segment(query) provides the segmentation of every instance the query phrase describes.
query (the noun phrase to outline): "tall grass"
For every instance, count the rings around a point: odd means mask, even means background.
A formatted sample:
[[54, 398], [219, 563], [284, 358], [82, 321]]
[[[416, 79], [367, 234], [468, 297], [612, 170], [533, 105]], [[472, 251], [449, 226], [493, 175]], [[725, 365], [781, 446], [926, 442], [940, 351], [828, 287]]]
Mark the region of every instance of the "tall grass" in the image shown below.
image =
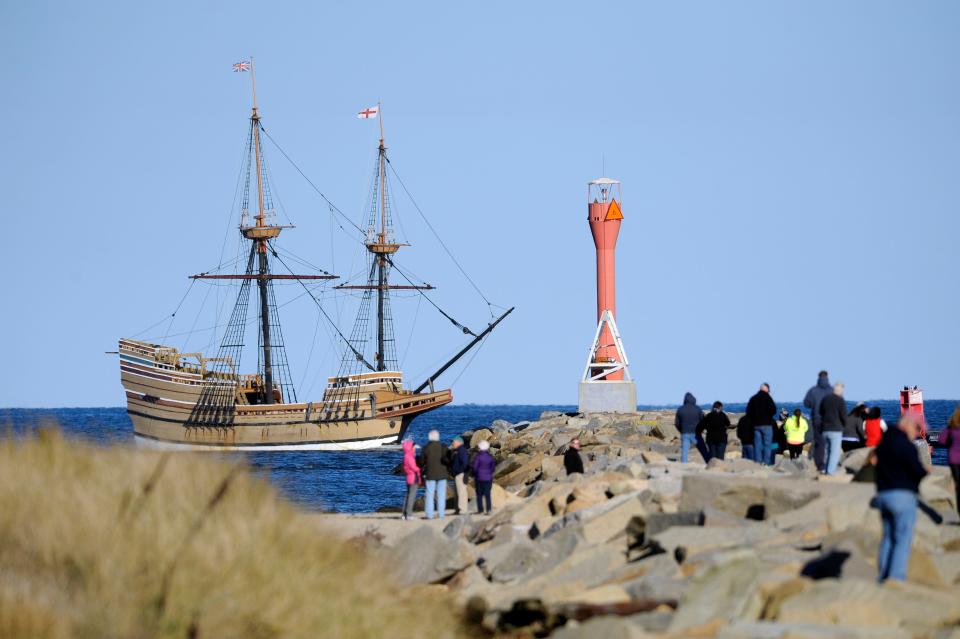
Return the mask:
[[159, 453], [119, 448], [97, 448], [64, 439], [56, 430], [48, 430], [29, 440], [0, 440], [0, 638], [167, 638], [241, 637], [253, 639], [277, 637], [457, 637], [465, 633], [451, 600], [433, 590], [396, 587], [386, 568], [357, 545], [332, 537], [279, 497], [267, 483], [252, 477], [235, 462], [217, 461], [201, 455]]

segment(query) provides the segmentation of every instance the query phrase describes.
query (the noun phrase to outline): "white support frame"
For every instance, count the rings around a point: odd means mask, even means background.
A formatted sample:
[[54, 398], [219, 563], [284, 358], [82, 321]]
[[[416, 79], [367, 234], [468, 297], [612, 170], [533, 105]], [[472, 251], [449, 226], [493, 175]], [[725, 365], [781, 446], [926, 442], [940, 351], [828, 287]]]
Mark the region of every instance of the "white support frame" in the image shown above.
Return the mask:
[[[591, 347], [589, 351], [586, 364], [582, 378], [582, 382], [597, 382], [602, 383], [608, 381], [601, 378], [623, 369], [626, 381], [632, 381], [629, 369], [629, 364], [622, 340], [611, 310], [604, 310], [599, 321]], [[609, 326], [616, 350], [620, 361], [610, 362], [594, 362], [597, 350], [601, 347], [600, 340], [605, 324]], [[591, 369], [601, 369], [596, 375], [590, 376]]]

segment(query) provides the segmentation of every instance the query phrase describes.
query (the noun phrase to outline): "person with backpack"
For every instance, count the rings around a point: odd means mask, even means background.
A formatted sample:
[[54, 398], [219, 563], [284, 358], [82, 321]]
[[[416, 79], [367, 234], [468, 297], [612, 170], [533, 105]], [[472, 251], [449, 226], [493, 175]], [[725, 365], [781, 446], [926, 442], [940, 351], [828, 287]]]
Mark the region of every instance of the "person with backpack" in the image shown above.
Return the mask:
[[431, 430], [428, 434], [428, 442], [421, 452], [421, 461], [420, 465], [426, 481], [425, 514], [426, 519], [433, 519], [435, 511], [439, 518], [443, 519], [445, 515], [447, 492], [447, 481], [449, 474], [447, 464], [448, 456], [447, 447], [439, 441], [440, 437], [438, 430]]
[[764, 382], [755, 395], [749, 401], [745, 412], [754, 429], [754, 460], [758, 463], [766, 465], [773, 465], [773, 433], [777, 411], [777, 407], [770, 393], [770, 386]]
[[417, 463], [415, 456], [415, 445], [414, 441], [408, 439], [403, 441], [402, 445], [403, 451], [403, 470], [405, 475], [406, 487], [406, 496], [402, 512], [402, 520], [408, 520], [412, 518], [419, 485], [421, 478], [421, 470]]
[[449, 470], [454, 479], [455, 489], [457, 499], [455, 513], [456, 515], [465, 514], [468, 510], [468, 495], [466, 481], [470, 463], [469, 454], [462, 438], [458, 436], [453, 439], [450, 451], [450, 463]]
[[947, 458], [955, 488], [955, 507], [960, 513], [960, 404], [955, 409], [946, 426], [940, 433], [938, 439], [939, 444], [948, 448]]
[[797, 407], [792, 415], [785, 420], [783, 427], [788, 451], [791, 459], [795, 459], [799, 458], [806, 440], [806, 434], [809, 428], [808, 422], [804, 416], [802, 410]]
[[492, 511], [491, 494], [496, 463], [493, 457], [489, 452], [489, 442], [483, 439], [478, 445], [479, 450], [472, 462], [471, 470], [475, 480], [475, 485], [478, 514], [488, 514]]

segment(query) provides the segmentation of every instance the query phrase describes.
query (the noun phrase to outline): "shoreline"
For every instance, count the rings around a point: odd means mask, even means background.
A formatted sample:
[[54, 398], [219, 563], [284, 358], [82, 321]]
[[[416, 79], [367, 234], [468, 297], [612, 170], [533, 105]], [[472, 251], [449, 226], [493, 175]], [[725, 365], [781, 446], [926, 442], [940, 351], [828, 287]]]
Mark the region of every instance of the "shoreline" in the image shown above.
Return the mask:
[[[741, 458], [732, 432], [728, 458], [703, 464], [695, 450], [686, 464], [673, 460], [679, 452], [672, 409], [627, 415], [543, 413], [540, 419], [518, 427], [500, 420], [468, 434], [471, 449], [482, 439], [489, 441], [498, 461], [491, 516], [447, 514], [444, 519], [404, 521], [395, 513], [319, 513], [308, 515], [315, 522], [377, 551], [394, 565], [403, 583], [429, 585], [449, 593], [488, 631], [574, 638], [622, 633], [632, 637], [722, 637], [726, 639], [785, 637], [937, 637], [960, 618], [960, 525], [947, 468], [937, 470], [920, 486], [924, 499], [946, 519], [940, 526], [919, 514], [908, 582], [876, 585], [876, 547], [879, 542], [880, 517], [868, 506], [875, 487], [861, 475], [866, 448], [844, 455], [841, 476], [819, 476], [807, 461], [779, 457], [771, 468]], [[579, 436], [586, 473], [566, 476], [560, 456], [573, 436]], [[861, 613], [845, 619], [842, 610], [867, 607], [882, 624]], [[907, 597], [912, 603], [891, 611], [890, 603]]]

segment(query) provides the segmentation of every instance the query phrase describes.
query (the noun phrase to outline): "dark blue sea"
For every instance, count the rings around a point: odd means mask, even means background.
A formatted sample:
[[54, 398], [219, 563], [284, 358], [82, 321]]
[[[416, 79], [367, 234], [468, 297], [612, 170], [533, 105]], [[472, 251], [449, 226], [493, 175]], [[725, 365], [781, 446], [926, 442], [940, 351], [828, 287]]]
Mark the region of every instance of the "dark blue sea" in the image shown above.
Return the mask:
[[[267, 452], [235, 453], [246, 454], [254, 472], [269, 479], [290, 499], [308, 509], [343, 512], [370, 512], [386, 506], [399, 506], [404, 489], [404, 479], [391, 473], [402, 457], [398, 448], [367, 451], [332, 452]], [[0, 409], [0, 427], [20, 437], [40, 427], [56, 424], [67, 436], [99, 444], [134, 445], [132, 426], [125, 408]], [[492, 405], [452, 405], [423, 415], [413, 422], [407, 434], [423, 444], [430, 429], [437, 428], [445, 442], [460, 433], [489, 425], [494, 419], [504, 419], [513, 423], [536, 419], [546, 410], [575, 411], [573, 406]], [[927, 400], [925, 407], [929, 430], [933, 432], [943, 427], [958, 402], [945, 400]], [[867, 402], [881, 406], [885, 420], [893, 423], [900, 412], [896, 401]], [[744, 411], [744, 404], [730, 404], [725, 407], [732, 412]], [[935, 462], [945, 463], [939, 450], [934, 453]], [[786, 403], [786, 407], [791, 410], [797, 405]]]

